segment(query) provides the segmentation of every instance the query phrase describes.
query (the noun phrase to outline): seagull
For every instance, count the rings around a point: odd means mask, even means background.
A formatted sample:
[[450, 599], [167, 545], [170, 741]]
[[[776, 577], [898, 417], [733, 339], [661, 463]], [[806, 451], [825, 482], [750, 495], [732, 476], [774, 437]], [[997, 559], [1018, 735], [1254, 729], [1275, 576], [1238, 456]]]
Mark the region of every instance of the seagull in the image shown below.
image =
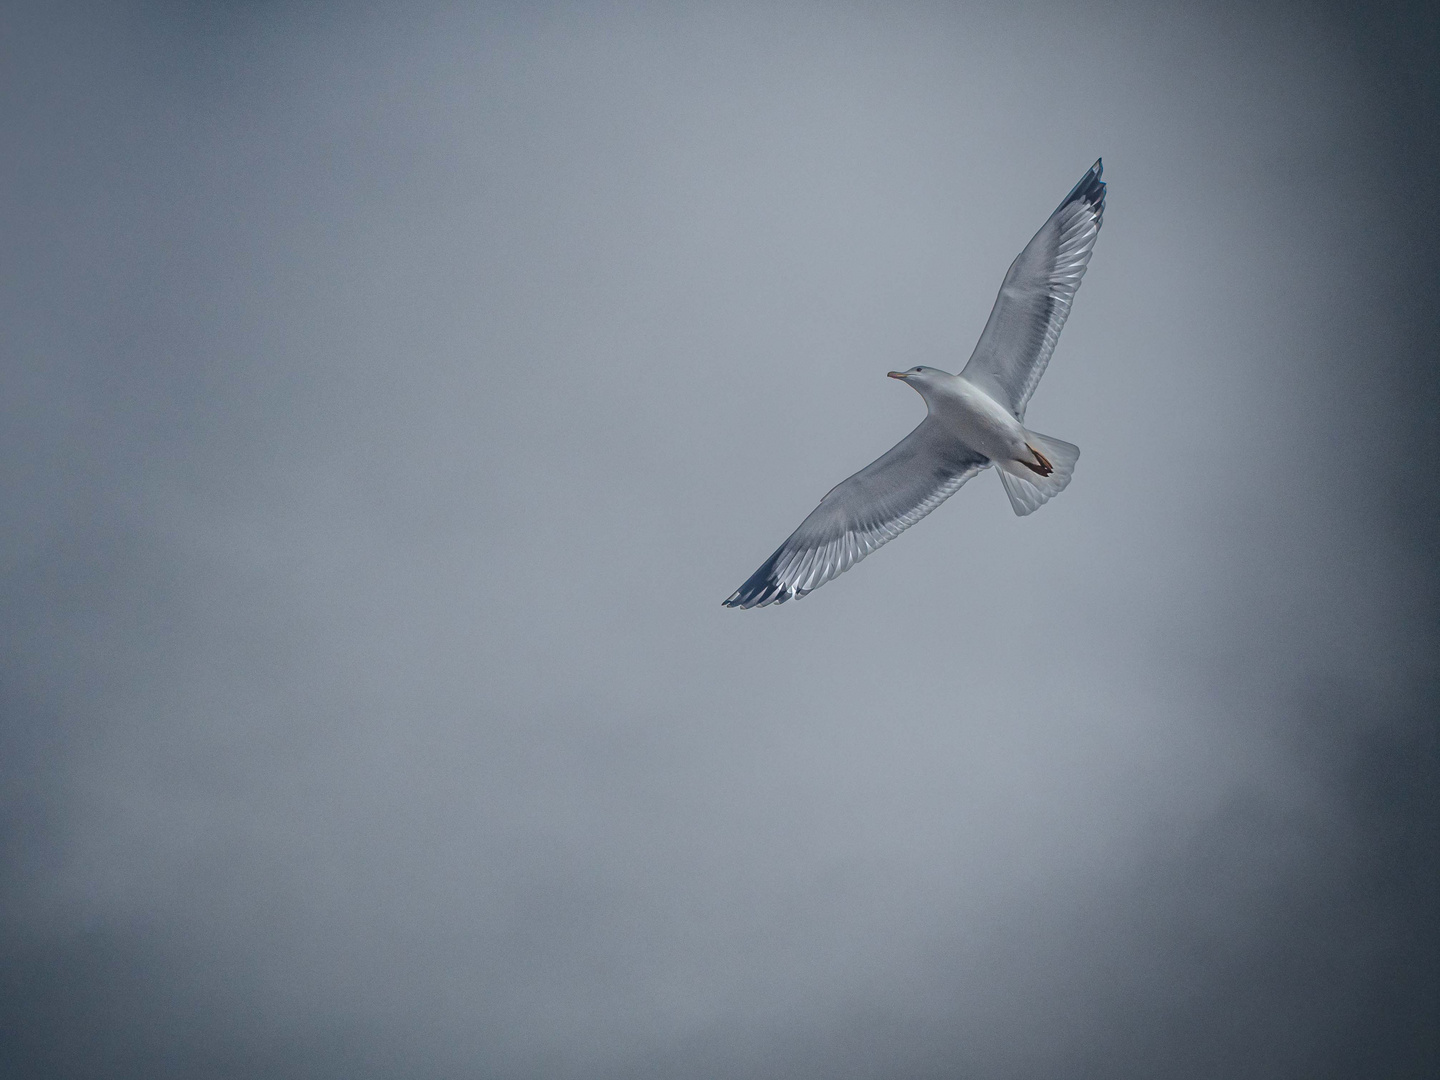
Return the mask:
[[1105, 196], [1102, 160], [1097, 160], [1011, 264], [974, 352], [958, 376], [926, 365], [887, 374], [912, 386], [926, 402], [927, 416], [910, 434], [876, 461], [833, 488], [795, 531], [723, 604], [733, 608], [760, 607], [804, 596], [845, 571], [933, 511], [973, 476], [994, 464], [1016, 515], [1030, 514], [1069, 485], [1080, 450], [1074, 445], [1024, 428], [1025, 408], [1048, 364], [1089, 261], [1102, 221]]

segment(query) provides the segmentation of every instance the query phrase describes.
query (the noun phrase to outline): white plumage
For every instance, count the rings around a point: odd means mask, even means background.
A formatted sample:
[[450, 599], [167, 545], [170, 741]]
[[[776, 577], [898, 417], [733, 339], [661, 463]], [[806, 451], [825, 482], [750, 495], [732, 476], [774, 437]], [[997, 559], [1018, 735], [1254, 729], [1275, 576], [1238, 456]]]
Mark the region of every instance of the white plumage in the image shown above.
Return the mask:
[[1012, 263], [974, 352], [959, 376], [926, 366], [888, 374], [911, 384], [927, 402], [927, 415], [920, 425], [887, 453], [831, 490], [799, 527], [724, 604], [745, 609], [801, 597], [840, 574], [931, 512], [979, 471], [995, 464], [1016, 514], [1029, 514], [1068, 485], [1079, 451], [1077, 446], [1027, 430], [1023, 425], [1026, 406], [1048, 364], [1091, 255], [1102, 221], [1105, 197], [1102, 162], [1098, 159]]

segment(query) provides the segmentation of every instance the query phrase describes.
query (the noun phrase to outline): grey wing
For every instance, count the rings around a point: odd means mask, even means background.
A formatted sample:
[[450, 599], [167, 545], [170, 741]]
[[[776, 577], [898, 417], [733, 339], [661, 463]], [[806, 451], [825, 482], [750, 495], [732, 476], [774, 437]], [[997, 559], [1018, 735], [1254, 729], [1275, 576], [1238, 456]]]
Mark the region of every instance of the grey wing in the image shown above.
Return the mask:
[[883, 456], [832, 489], [780, 548], [723, 604], [728, 607], [750, 608], [802, 597], [838, 575], [927, 515], [990, 462], [986, 457], [954, 441], [928, 418]]
[[1026, 405], [1048, 364], [1090, 258], [1102, 221], [1105, 197], [1102, 161], [1098, 159], [1010, 266], [981, 337], [962, 374], [1007, 406], [1016, 418], [1023, 421]]

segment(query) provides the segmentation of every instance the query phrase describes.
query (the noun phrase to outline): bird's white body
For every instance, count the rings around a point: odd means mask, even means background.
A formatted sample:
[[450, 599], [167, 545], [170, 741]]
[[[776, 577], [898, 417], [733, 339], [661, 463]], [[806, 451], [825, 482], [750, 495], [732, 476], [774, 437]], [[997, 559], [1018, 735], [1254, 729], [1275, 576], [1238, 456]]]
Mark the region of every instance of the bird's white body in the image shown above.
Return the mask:
[[964, 374], [955, 375], [924, 365], [905, 372], [890, 372], [890, 377], [905, 381], [921, 394], [927, 405], [927, 418], [915, 434], [925, 432], [925, 441], [937, 460], [950, 461], [971, 457], [978, 463], [974, 471], [995, 464], [1016, 515], [1028, 515], [1067, 486], [1080, 451], [1073, 445], [1026, 429], [1016, 412]]
[[934, 371], [922, 382], [915, 375], [907, 379], [925, 398], [930, 415], [960, 442], [996, 462], [1010, 460], [1034, 460], [1028, 451], [1025, 428], [1004, 406], [962, 375], [955, 375]]
[[883, 456], [831, 490], [794, 533], [724, 604], [745, 609], [799, 598], [841, 573], [930, 513], [971, 477], [994, 465], [1016, 515], [1028, 515], [1067, 487], [1080, 452], [1074, 445], [1038, 434], [1024, 427], [1026, 406], [1048, 364], [1091, 255], [1103, 216], [1105, 193], [1098, 159], [1011, 265], [976, 348], [960, 375], [925, 366], [889, 374], [910, 384], [926, 401], [928, 414], [918, 427]]

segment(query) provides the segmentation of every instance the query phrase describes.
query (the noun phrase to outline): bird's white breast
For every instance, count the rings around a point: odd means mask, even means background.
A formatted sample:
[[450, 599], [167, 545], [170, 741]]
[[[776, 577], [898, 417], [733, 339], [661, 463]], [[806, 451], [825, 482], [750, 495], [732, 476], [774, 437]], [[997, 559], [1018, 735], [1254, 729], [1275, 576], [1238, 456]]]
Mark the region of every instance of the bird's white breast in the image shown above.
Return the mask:
[[937, 396], [934, 411], [961, 442], [995, 460], [1029, 459], [1025, 446], [1024, 428], [1004, 406], [962, 376], [957, 375], [947, 380], [946, 393]]

